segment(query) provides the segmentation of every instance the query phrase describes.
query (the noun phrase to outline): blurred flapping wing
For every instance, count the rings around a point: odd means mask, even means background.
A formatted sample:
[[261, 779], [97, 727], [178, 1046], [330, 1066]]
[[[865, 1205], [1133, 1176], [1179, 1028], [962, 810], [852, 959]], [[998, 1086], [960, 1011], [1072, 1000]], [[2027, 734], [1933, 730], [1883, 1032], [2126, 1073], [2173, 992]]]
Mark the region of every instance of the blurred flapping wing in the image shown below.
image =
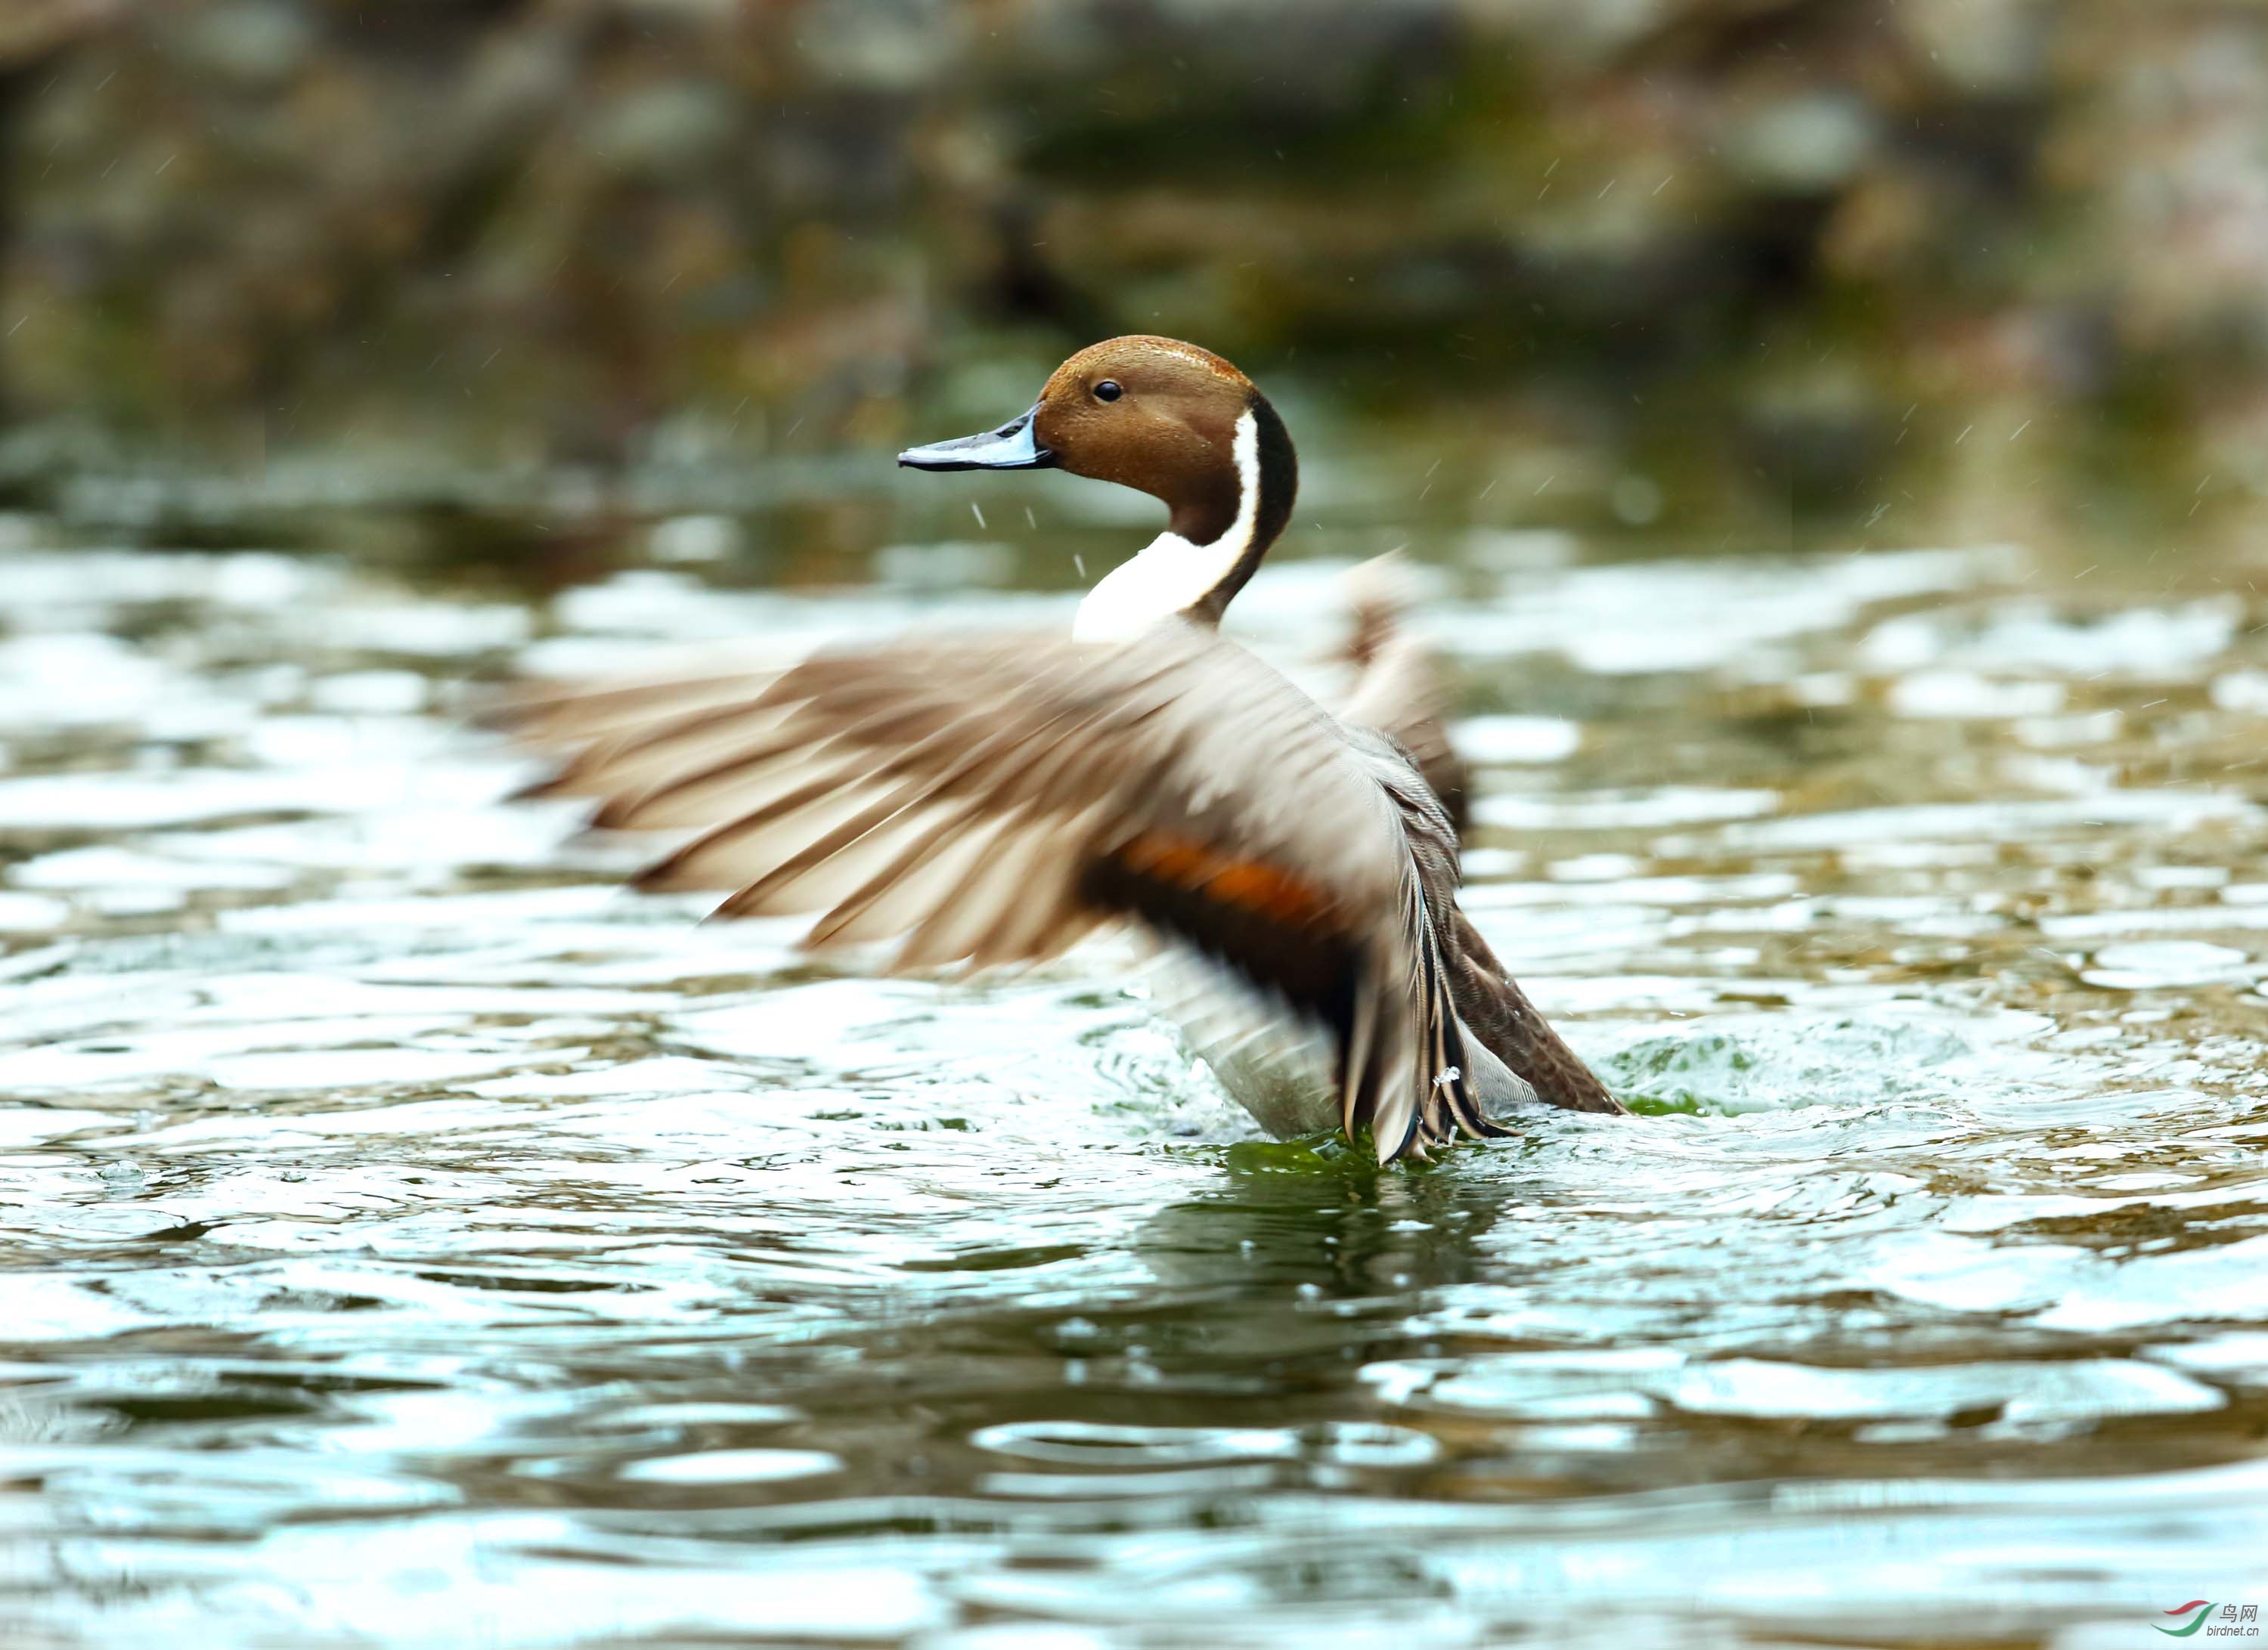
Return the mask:
[[1445, 718], [1447, 696], [1433, 654], [1419, 639], [1403, 634], [1392, 638], [1366, 663], [1340, 712], [1347, 723], [1382, 733], [1400, 746], [1419, 771], [1444, 812], [1456, 837], [1462, 838], [1469, 824], [1471, 779], [1469, 769], [1451, 741]]
[[1470, 771], [1451, 741], [1446, 722], [1449, 702], [1439, 660], [1425, 642], [1409, 629], [1406, 617], [1416, 599], [1410, 571], [1397, 553], [1389, 552], [1358, 565], [1348, 577], [1350, 606], [1355, 624], [1344, 654], [1358, 673], [1339, 714], [1345, 722], [1381, 733], [1401, 746], [1417, 767], [1461, 839], [1469, 823]]
[[883, 648], [825, 652], [775, 676], [727, 676], [519, 698], [498, 718], [563, 765], [541, 793], [595, 797], [601, 828], [691, 829], [700, 833], [641, 879], [648, 888], [730, 889], [719, 915], [820, 914], [806, 942], [817, 947], [898, 939], [895, 968], [1006, 964], [1052, 956], [1111, 917], [1129, 915], [1220, 961], [1331, 1031], [1339, 1051], [1344, 1124], [1371, 1124], [1382, 1160], [1454, 1127], [1491, 1133], [1462, 1077], [1463, 1050], [1432, 906], [1447, 897], [1415, 864], [1406, 817], [1430, 806], [1398, 755], [1341, 726], [1271, 667], [1209, 630], [1176, 621], [1127, 645], [1079, 644], [1045, 632], [896, 641]]

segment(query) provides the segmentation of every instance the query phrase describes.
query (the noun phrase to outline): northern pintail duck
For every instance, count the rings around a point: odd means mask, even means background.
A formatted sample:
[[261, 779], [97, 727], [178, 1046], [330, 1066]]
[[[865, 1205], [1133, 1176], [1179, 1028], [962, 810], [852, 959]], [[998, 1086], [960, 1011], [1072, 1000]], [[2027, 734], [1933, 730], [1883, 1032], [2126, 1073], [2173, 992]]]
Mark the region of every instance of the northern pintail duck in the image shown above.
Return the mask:
[[1027, 963], [1056, 955], [1101, 925], [1125, 919], [1253, 988], [1289, 1020], [1321, 1033], [1329, 1064], [1295, 1099], [1237, 1081], [1238, 1061], [1217, 1062], [1229, 1088], [1278, 1133], [1369, 1127], [1381, 1163], [1467, 1137], [1508, 1133], [1494, 1114], [1525, 1101], [1598, 1113], [1624, 1109], [1531, 1005], [1457, 905], [1463, 775], [1441, 727], [1432, 673], [1398, 625], [1398, 596], [1359, 602], [1353, 696], [1336, 716], [1216, 628], [1290, 518], [1299, 477], [1293, 446], [1274, 408], [1246, 376], [1211, 351], [1160, 336], [1126, 336], [1094, 345], [1063, 364], [1029, 410], [990, 432], [906, 450], [899, 463], [924, 470], [1057, 468], [1151, 493], [1170, 511], [1165, 532], [1092, 588], [1067, 635], [1027, 630], [827, 650], [787, 670], [525, 696], [506, 715], [524, 738], [565, 760], [544, 792], [598, 798], [597, 825], [697, 833], [641, 879], [646, 888], [727, 889], [720, 916], [819, 913], [806, 943], [818, 947], [895, 940], [895, 969]]

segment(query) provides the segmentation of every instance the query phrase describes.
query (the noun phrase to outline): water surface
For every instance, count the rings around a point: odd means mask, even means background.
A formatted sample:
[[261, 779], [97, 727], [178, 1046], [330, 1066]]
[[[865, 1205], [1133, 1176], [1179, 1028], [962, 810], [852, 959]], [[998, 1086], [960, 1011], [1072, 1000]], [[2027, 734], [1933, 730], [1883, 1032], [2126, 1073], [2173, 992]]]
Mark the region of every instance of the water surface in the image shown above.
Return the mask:
[[[2140, 1645], [2183, 1600], [2268, 1602], [2268, 1107], [2260, 1071], [2268, 962], [2268, 602], [2245, 591], [2070, 575], [2016, 548], [1635, 563], [1519, 534], [1449, 543], [1435, 601], [1487, 775], [1469, 902], [1512, 966], [1643, 1117], [1536, 1117], [1524, 1138], [1415, 1171], [1258, 1138], [1158, 1022], [1108, 947], [1006, 981], [878, 983], [794, 953], [791, 926], [694, 924], [700, 905], [620, 893], [624, 850], [577, 840], [568, 814], [501, 803], [525, 770], [455, 718], [464, 679], [623, 663], [663, 640], [758, 634], [758, 653], [961, 611], [1061, 620], [1061, 597], [709, 591], [684, 571], [647, 568], [534, 602], [450, 600], [312, 557], [43, 551], [21, 523], [0, 586], [0, 1609], [18, 1643], [138, 1646], [905, 1644], [937, 1650], [1167, 1646]], [[1335, 633], [1334, 567], [1272, 569], [1240, 610], [1246, 635], [1293, 659]]]

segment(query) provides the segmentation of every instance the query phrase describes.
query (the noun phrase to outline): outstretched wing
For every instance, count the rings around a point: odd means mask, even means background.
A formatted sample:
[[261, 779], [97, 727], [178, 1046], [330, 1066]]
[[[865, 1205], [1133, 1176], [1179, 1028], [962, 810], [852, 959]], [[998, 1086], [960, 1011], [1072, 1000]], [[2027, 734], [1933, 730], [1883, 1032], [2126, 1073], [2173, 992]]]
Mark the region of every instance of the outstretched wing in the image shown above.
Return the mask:
[[688, 829], [699, 833], [643, 878], [646, 887], [730, 889], [720, 915], [819, 914], [807, 942], [819, 947], [895, 939], [898, 969], [1023, 962], [1055, 954], [1108, 918], [1129, 915], [1211, 955], [1329, 1029], [1339, 1050], [1344, 1124], [1370, 1123], [1382, 1160], [1454, 1125], [1491, 1133], [1470, 1092], [1434, 908], [1447, 895], [1419, 873], [1404, 820], [1417, 779], [1395, 751], [1343, 726], [1269, 666], [1205, 629], [1172, 622], [1130, 644], [1100, 646], [1027, 632], [828, 652], [774, 676], [729, 676], [519, 699], [499, 718], [526, 740], [565, 759], [544, 792], [596, 797], [602, 827]]
[[1339, 714], [1347, 723], [1382, 733], [1403, 748], [1439, 801], [1458, 838], [1462, 838], [1469, 821], [1470, 770], [1450, 740], [1446, 723], [1448, 698], [1438, 659], [1424, 641], [1409, 630], [1404, 621], [1411, 600], [1409, 573], [1397, 554], [1388, 553], [1359, 564], [1348, 577], [1354, 626], [1344, 655], [1359, 673]]

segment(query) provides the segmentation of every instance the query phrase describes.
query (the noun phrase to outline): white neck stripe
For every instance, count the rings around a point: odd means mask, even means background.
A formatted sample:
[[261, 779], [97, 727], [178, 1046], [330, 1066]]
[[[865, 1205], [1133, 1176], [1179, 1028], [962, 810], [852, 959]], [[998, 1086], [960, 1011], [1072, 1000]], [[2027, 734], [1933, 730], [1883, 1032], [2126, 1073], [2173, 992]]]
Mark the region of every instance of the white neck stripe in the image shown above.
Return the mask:
[[1163, 619], [1193, 608], [1227, 578], [1249, 550], [1258, 519], [1261, 488], [1257, 424], [1255, 413], [1248, 409], [1237, 420], [1232, 450], [1239, 483], [1238, 511], [1233, 521], [1216, 541], [1197, 545], [1169, 530], [1100, 581], [1082, 601], [1073, 623], [1073, 637], [1084, 641], [1127, 640]]

